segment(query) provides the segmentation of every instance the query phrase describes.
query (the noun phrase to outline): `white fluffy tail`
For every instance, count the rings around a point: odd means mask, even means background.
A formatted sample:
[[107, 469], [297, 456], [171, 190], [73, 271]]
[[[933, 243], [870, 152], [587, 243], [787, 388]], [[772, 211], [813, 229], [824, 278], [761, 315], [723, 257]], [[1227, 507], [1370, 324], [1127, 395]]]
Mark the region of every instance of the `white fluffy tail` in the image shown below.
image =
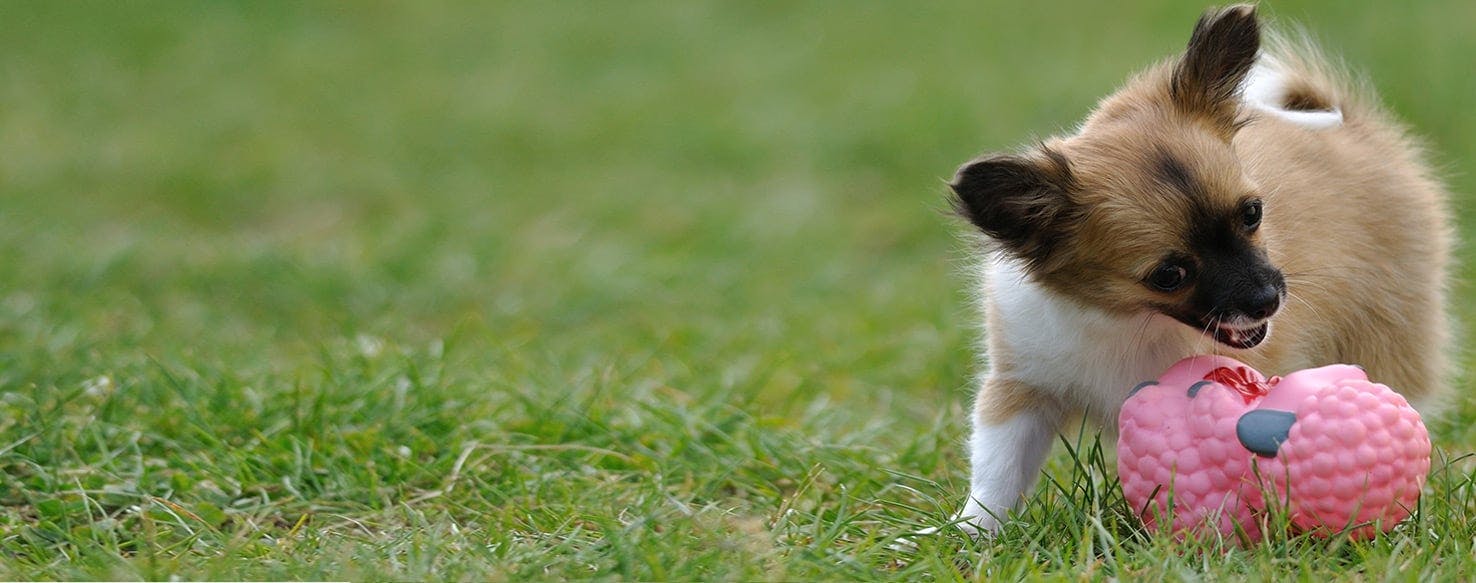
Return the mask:
[[1309, 109], [1296, 108], [1292, 101], [1293, 97], [1292, 73], [1274, 55], [1263, 53], [1247, 76], [1242, 89], [1244, 104], [1295, 124], [1312, 129], [1321, 129], [1341, 126], [1344, 120], [1341, 108], [1334, 104], [1323, 104], [1327, 108]]

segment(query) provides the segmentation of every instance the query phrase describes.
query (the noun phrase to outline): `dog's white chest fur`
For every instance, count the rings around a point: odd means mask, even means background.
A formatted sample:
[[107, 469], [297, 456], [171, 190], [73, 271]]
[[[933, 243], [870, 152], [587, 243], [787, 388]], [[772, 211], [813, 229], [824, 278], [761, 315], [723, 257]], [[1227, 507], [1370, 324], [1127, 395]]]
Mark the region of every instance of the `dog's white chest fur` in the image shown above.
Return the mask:
[[1173, 320], [1158, 314], [1119, 316], [1084, 306], [1051, 292], [1029, 279], [1018, 261], [997, 256], [992, 259], [985, 282], [996, 324], [990, 331], [1009, 353], [1010, 370], [993, 372], [1048, 392], [1065, 404], [1085, 410], [1113, 432], [1117, 412], [1130, 390], [1138, 383], [1155, 378], [1175, 362], [1203, 349], [1202, 336]]

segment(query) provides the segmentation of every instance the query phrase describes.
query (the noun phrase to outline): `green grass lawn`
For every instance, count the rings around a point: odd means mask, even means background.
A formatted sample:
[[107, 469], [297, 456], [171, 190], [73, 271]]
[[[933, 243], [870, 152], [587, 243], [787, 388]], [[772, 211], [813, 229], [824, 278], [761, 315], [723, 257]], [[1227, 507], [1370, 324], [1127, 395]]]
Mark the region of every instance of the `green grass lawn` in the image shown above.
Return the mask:
[[[944, 213], [943, 180], [967, 157], [1068, 128], [1133, 70], [1180, 49], [1202, 5], [1164, 2], [1026, 9], [1014, 3], [911, 3], [498, 2], [449, 7], [418, 3], [136, 3], [10, 2], [0, 13], [0, 355], [0, 578], [317, 578], [365, 580], [1014, 578], [1027, 575], [1135, 578], [1462, 579], [1476, 566], [1476, 473], [1461, 458], [1476, 449], [1476, 406], [1464, 398], [1433, 426], [1441, 456], [1416, 520], [1374, 543], [1275, 538], [1253, 549], [1184, 548], [1135, 530], [1089, 441], [1074, 458], [1059, 448], [1036, 500], [996, 542], [974, 542], [950, 531], [906, 553], [888, 549], [891, 538], [947, 520], [966, 492], [965, 432], [976, 318], [967, 299], [961, 227]], [[1265, 13], [1305, 21], [1331, 47], [1368, 72], [1390, 105], [1424, 135], [1451, 178], [1463, 227], [1476, 225], [1475, 3], [1441, 0], [1416, 3], [1267, 2]], [[1476, 287], [1458, 283], [1455, 312], [1476, 322]], [[1461, 374], [1457, 391], [1470, 394], [1476, 375]]]

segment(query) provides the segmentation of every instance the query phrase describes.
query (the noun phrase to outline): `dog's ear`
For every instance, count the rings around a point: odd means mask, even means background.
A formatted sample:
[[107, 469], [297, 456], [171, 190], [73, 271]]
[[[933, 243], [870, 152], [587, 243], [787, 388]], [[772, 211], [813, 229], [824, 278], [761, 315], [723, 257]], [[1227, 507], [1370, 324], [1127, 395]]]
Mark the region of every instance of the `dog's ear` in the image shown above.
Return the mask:
[[1036, 267], [1044, 266], [1057, 245], [1064, 239], [1076, 216], [1076, 205], [1071, 201], [1072, 178], [1067, 158], [1052, 150], [1043, 148], [1039, 158], [1010, 155], [987, 156], [960, 167], [951, 185], [955, 210], [1008, 251]]
[[1211, 9], [1202, 15], [1192, 33], [1186, 52], [1176, 65], [1171, 80], [1170, 97], [1180, 109], [1194, 115], [1206, 116], [1209, 121], [1224, 130], [1227, 137], [1234, 133], [1238, 92], [1247, 74], [1255, 63], [1260, 46], [1260, 30], [1255, 7], [1251, 5], [1236, 5], [1221, 9]]

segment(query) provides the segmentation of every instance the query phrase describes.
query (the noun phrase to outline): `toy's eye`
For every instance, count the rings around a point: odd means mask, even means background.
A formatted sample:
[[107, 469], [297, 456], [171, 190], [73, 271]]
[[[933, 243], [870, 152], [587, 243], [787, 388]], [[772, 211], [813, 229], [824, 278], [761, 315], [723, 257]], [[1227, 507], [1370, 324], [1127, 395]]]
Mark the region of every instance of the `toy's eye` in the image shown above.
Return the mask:
[[1180, 288], [1187, 282], [1189, 274], [1187, 268], [1176, 262], [1165, 262], [1157, 267], [1147, 278], [1146, 283], [1157, 290], [1165, 292], [1171, 292]]
[[1261, 221], [1263, 212], [1263, 202], [1257, 198], [1246, 202], [1242, 211], [1242, 218], [1244, 226], [1249, 230], [1255, 230], [1259, 225]]

